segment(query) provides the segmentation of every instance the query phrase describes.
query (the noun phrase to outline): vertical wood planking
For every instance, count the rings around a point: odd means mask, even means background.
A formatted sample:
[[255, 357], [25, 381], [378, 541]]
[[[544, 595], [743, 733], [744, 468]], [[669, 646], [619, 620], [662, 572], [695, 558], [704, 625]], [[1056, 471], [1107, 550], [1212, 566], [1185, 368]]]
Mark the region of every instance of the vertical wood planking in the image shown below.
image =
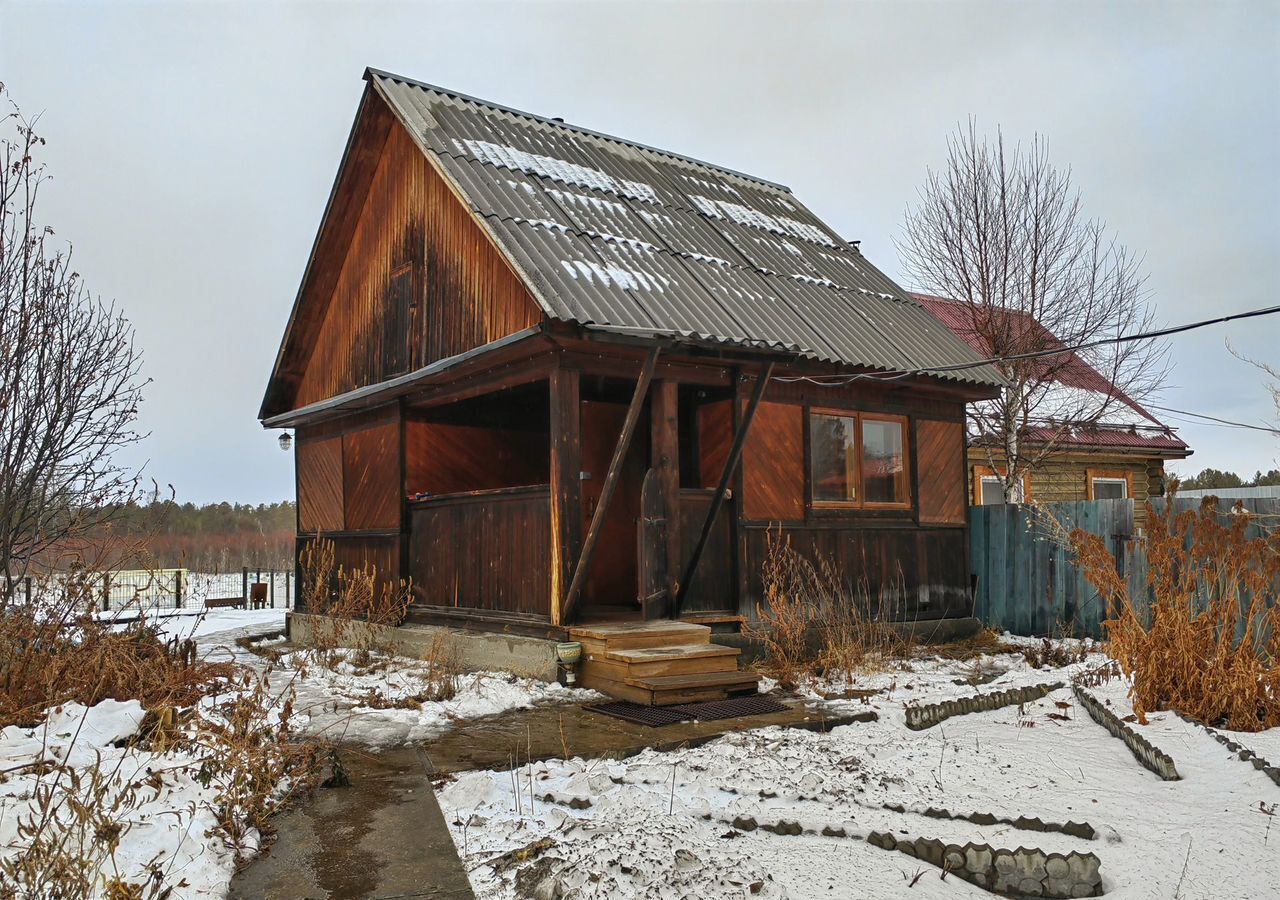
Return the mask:
[[306, 314], [321, 318], [311, 346], [299, 351], [308, 355], [291, 408], [322, 400], [468, 350], [538, 323], [541, 316], [533, 298], [398, 122], [391, 126], [363, 200], [356, 201], [360, 210], [348, 240], [327, 250], [341, 255], [338, 271], [331, 295], [303, 297]]

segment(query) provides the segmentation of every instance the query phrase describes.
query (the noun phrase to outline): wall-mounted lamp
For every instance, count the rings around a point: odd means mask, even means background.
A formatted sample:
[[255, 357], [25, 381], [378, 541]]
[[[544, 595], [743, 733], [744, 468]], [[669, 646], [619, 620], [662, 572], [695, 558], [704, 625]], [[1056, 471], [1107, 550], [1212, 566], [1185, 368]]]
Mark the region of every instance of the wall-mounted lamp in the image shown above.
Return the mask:
[[281, 434], [279, 438], [279, 444], [282, 450], [288, 452], [291, 447], [293, 439], [291, 434], [286, 431]]

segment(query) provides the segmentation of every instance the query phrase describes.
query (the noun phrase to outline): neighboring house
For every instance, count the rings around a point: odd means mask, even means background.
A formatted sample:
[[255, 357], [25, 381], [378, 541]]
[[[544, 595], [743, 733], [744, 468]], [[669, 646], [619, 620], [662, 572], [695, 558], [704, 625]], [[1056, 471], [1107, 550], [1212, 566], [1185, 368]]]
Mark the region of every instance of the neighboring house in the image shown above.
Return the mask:
[[[299, 548], [323, 532], [345, 566], [374, 562], [382, 573], [413, 579], [413, 622], [590, 640], [575, 624], [677, 619], [730, 625], [755, 614], [771, 526], [805, 554], [827, 554], [904, 619], [970, 614], [964, 462], [964, 403], [996, 396], [1001, 376], [781, 186], [712, 165], [369, 69], [364, 93], [260, 411], [266, 428], [295, 428]], [[804, 379], [974, 363], [947, 376], [818, 385]]]
[[[1046, 502], [1134, 498], [1140, 511], [1146, 498], [1164, 495], [1165, 461], [1187, 458], [1192, 452], [1173, 430], [1128, 396], [1076, 354], [1071, 352], [1065, 364], [1055, 363], [1052, 389], [1097, 398], [1100, 415], [1088, 422], [1034, 425], [1021, 439], [1033, 445], [1054, 439], [1057, 447], [1024, 478], [1024, 499]], [[1001, 469], [1004, 454], [971, 432], [969, 436], [969, 503], [980, 505], [1005, 502], [997, 469]], [[992, 356], [984, 338], [974, 330], [968, 303], [924, 294], [913, 295], [946, 326], [984, 358]], [[1054, 338], [1046, 332], [1046, 348]]]

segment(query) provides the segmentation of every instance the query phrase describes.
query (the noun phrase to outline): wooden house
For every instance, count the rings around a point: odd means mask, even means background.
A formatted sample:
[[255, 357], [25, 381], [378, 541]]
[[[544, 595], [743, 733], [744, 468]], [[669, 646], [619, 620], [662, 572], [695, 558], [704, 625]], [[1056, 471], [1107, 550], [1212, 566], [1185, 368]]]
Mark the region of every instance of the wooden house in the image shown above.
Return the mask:
[[[1130, 498], [1135, 500], [1135, 514], [1139, 525], [1145, 520], [1145, 500], [1164, 495], [1165, 462], [1186, 458], [1193, 452], [1177, 433], [1074, 352], [1068, 352], [1065, 361], [1055, 360], [1052, 382], [1079, 394], [1100, 398], [1097, 414], [1085, 421], [1039, 424], [1029, 429], [1021, 438], [1034, 447], [1037, 443], [1054, 448], [1024, 478], [1023, 495], [1027, 501], [1056, 502]], [[1005, 503], [998, 470], [1003, 471], [1003, 452], [976, 434], [970, 434], [968, 460], [970, 501], [974, 506]], [[975, 328], [967, 303], [947, 298], [918, 294], [914, 297], [977, 353], [989, 358], [992, 352], [985, 337]], [[1044, 347], [1052, 346], [1057, 339], [1034, 320], [1029, 327], [1037, 328], [1045, 335]], [[1091, 409], [1087, 401], [1078, 408]]]
[[[781, 186], [714, 165], [370, 69], [364, 93], [262, 404], [264, 426], [295, 429], [299, 548], [320, 533], [335, 542], [338, 560], [413, 579], [412, 622], [583, 640], [591, 651], [612, 643], [615, 681], [643, 664], [623, 653], [652, 644], [707, 646], [707, 626], [734, 627], [761, 602], [761, 569], [772, 527], [805, 554], [827, 554], [906, 620], [970, 614], [963, 405], [995, 394], [1000, 375]], [[730, 670], [704, 648], [690, 671]], [[970, 365], [941, 375], [909, 374], [937, 365]]]

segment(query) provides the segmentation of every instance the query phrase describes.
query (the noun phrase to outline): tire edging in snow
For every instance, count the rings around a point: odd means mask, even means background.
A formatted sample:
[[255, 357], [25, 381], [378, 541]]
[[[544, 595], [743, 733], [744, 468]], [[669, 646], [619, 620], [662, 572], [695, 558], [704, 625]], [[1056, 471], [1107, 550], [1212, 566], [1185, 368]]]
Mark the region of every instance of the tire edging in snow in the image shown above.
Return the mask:
[[1017, 818], [999, 817], [989, 813], [954, 813], [944, 808], [926, 807], [908, 807], [898, 804], [883, 804], [881, 808], [901, 814], [909, 813], [921, 815], [930, 818], [966, 821], [983, 826], [1002, 824], [1024, 831], [1061, 833], [1087, 840], [1095, 840], [1097, 831], [1087, 822], [1070, 821], [1063, 823], [1044, 821], [1037, 817], [1021, 816]]
[[1062, 682], [1054, 682], [1026, 686], [988, 693], [976, 693], [971, 696], [929, 704], [905, 707], [906, 726], [912, 730], [922, 730], [936, 725], [954, 716], [993, 710], [1010, 705], [1035, 701], [1064, 686]]
[[1153, 745], [1095, 697], [1076, 683], [1072, 688], [1077, 699], [1095, 722], [1107, 729], [1113, 736], [1123, 741], [1137, 761], [1165, 781], [1180, 780], [1174, 761], [1171, 756]]
[[1242, 761], [1251, 763], [1255, 769], [1260, 770], [1280, 787], [1280, 766], [1273, 765], [1250, 749], [1240, 744], [1214, 728], [1182, 713], [1175, 711], [1175, 714], [1185, 721], [1201, 728], [1218, 742], [1223, 745]]
[[992, 847], [987, 844], [946, 844], [939, 840], [921, 837], [900, 840], [890, 833], [872, 831], [866, 838], [867, 842], [882, 849], [898, 851], [934, 865], [983, 889], [1002, 893], [1063, 898], [1101, 896], [1102, 890], [1099, 858], [1093, 853], [1048, 853], [1037, 848], [1020, 847], [1014, 850]]

